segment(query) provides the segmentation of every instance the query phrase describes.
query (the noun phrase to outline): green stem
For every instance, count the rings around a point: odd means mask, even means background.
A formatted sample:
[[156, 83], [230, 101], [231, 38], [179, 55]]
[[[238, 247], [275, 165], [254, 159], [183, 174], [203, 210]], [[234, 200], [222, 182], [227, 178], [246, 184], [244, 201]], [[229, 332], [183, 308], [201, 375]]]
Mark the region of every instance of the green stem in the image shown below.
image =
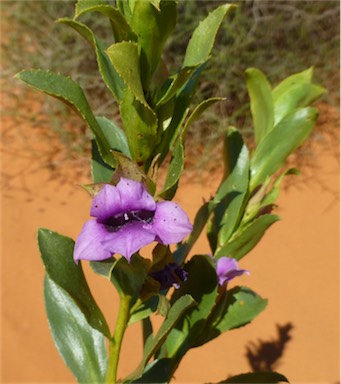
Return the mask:
[[117, 372], [120, 353], [121, 348], [124, 334], [129, 320], [129, 315], [130, 309], [131, 297], [125, 295], [121, 297], [119, 311], [113, 338], [109, 346], [109, 358], [106, 379], [106, 384], [117, 384]]

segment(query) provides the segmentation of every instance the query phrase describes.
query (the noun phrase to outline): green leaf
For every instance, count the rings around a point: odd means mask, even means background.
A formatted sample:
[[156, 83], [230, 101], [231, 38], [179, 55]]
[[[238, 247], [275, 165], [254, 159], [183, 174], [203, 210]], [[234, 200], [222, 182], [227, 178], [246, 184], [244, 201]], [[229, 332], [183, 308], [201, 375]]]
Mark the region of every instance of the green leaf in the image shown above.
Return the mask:
[[[129, 157], [131, 157], [126, 137], [123, 131], [115, 124], [111, 121], [105, 117], [95, 117], [103, 134], [106, 138], [108, 142], [110, 149], [114, 151], [120, 152], [124, 154]], [[107, 183], [111, 181], [114, 169], [106, 165], [101, 158], [96, 143], [92, 141], [92, 173], [93, 179], [95, 183], [103, 182], [107, 182]]]
[[101, 261], [90, 261], [90, 266], [94, 272], [110, 281], [111, 281], [112, 269], [113, 271], [114, 266], [117, 261], [116, 259], [112, 257], [112, 258]]
[[95, 183], [109, 183], [111, 180], [113, 175], [114, 169], [106, 164], [102, 159], [98, 149], [98, 147], [95, 140], [91, 140], [92, 148], [91, 171], [92, 176], [94, 184]]
[[94, 7], [107, 5], [107, 2], [104, 0], [77, 0], [77, 2], [75, 8], [75, 18], [79, 17], [81, 14], [87, 12], [89, 8], [90, 9]]
[[106, 85], [113, 95], [117, 100], [121, 100], [123, 96], [124, 88], [125, 87], [122, 79], [112, 64], [109, 58], [105, 52], [106, 46], [103, 42], [96, 38], [93, 32], [85, 25], [77, 21], [67, 18], [62, 18], [57, 21], [60, 23], [66, 24], [75, 30], [83, 37], [92, 45], [93, 45], [95, 50], [98, 66], [103, 80]]
[[164, 104], [170, 100], [187, 82], [193, 74], [194, 72], [198, 67], [198, 64], [197, 66], [181, 68], [177, 74], [170, 77], [170, 78], [166, 81], [171, 83], [169, 85], [165, 92], [155, 105], [158, 107]]
[[176, 145], [171, 159], [166, 178], [165, 184], [162, 190], [159, 194], [160, 197], [167, 200], [172, 200], [176, 192], [179, 180], [181, 176], [184, 166], [184, 150], [181, 138], [179, 139]]
[[235, 128], [229, 127], [226, 134], [224, 150], [225, 154], [224, 158], [225, 164], [225, 178], [219, 187], [213, 201], [216, 206], [214, 210], [214, 227], [218, 233], [217, 245], [221, 246], [226, 243], [239, 223], [243, 213], [245, 197], [248, 191], [249, 177], [249, 155], [248, 150], [243, 141], [242, 137]]
[[298, 108], [307, 106], [322, 96], [326, 91], [325, 89], [319, 86], [312, 84], [307, 84], [299, 84], [292, 86], [289, 91], [283, 94], [275, 100], [274, 111], [275, 109], [275, 126], [279, 122], [288, 114], [294, 110]]
[[250, 322], [264, 310], [267, 305], [268, 300], [261, 297], [247, 287], [234, 287], [226, 292], [221, 304], [221, 308], [219, 308], [220, 313], [220, 317], [214, 321], [213, 325], [220, 333], [243, 326]]
[[91, 129], [95, 137], [101, 156], [106, 163], [111, 166], [115, 167], [115, 161], [110, 152], [110, 147], [108, 142], [102, 132], [96, 119], [93, 114], [81, 87], [71, 79], [62, 75], [48, 71], [42, 70], [30, 70], [26, 71], [22, 71], [15, 76], [27, 84], [36, 89], [46, 93], [61, 100], [70, 106], [74, 108], [77, 113], [85, 120]]
[[174, 101], [174, 105], [173, 109], [172, 118], [168, 126], [164, 132], [162, 132], [161, 141], [154, 151], [154, 156], [160, 153], [159, 161], [160, 166], [168, 154], [170, 148], [174, 143], [178, 137], [182, 126], [185, 119], [189, 111], [189, 106], [192, 100], [195, 90], [197, 86], [199, 77], [201, 73], [204, 68], [205, 63], [196, 68], [196, 69], [192, 75], [188, 80], [185, 85], [178, 93]]
[[130, 375], [122, 381], [131, 381], [140, 377], [141, 377], [145, 367], [150, 359], [161, 346], [165, 340], [169, 333], [174, 327], [184, 312], [188, 310], [191, 307], [195, 305], [194, 299], [189, 295], [184, 295], [172, 305], [170, 309], [166, 318], [162, 324], [154, 338], [149, 340], [145, 347], [143, 359], [135, 371]]
[[130, 313], [129, 321], [128, 325], [130, 325], [136, 322], [144, 319], [148, 317], [157, 310], [159, 301], [159, 297], [157, 296], [153, 296], [149, 299], [141, 303], [137, 307], [133, 307]]
[[102, 116], [96, 117], [96, 118], [96, 119], [101, 129], [109, 144], [110, 149], [114, 151], [119, 152], [131, 158], [131, 156], [126, 136], [123, 130], [117, 126], [114, 122]]
[[293, 74], [294, 75], [289, 76], [279, 83], [272, 91], [274, 100], [278, 100], [280, 98], [294, 87], [297, 85], [304, 84], [310, 84], [312, 80], [313, 71], [313, 67], [311, 67], [301, 72]]
[[238, 260], [240, 259], [253, 249], [263, 236], [266, 230], [275, 222], [279, 220], [279, 216], [270, 214], [266, 214], [257, 218], [250, 223], [238, 229], [226, 244], [218, 248], [214, 254], [215, 258], [219, 258], [223, 256], [227, 256], [232, 257]]
[[111, 23], [116, 43], [125, 40], [136, 40], [136, 35], [132, 31], [130, 26], [127, 21], [124, 17], [122, 13], [116, 8], [108, 4], [102, 0], [78, 0], [75, 11], [75, 19], [86, 13], [91, 12], [98, 12], [108, 17]]
[[279, 195], [281, 184], [283, 180], [284, 177], [288, 175], [298, 175], [299, 171], [295, 168], [291, 168], [284, 172], [274, 181], [274, 182], [272, 186], [270, 191], [269, 191], [261, 202], [259, 209], [260, 207], [260, 209], [264, 207], [275, 203]]
[[137, 163], [142, 165], [151, 157], [158, 142], [156, 141], [157, 129], [157, 119], [155, 113], [148, 107], [141, 103], [136, 99], [131, 91], [127, 90], [125, 94], [120, 107], [121, 115], [128, 141], [129, 147], [132, 157]]
[[137, 100], [145, 106], [150, 108], [146, 102], [144, 93], [141, 81], [140, 62], [140, 58], [139, 47], [136, 43], [129, 41], [130, 42], [125, 41], [113, 44], [106, 51], [109, 57], [112, 64], [126, 85]]
[[188, 311], [174, 330], [170, 334], [167, 340], [167, 357], [172, 357], [177, 355], [180, 345], [182, 357], [187, 349], [191, 348], [197, 345], [198, 341], [206, 331], [207, 324], [207, 320], [215, 305], [218, 293], [217, 292], [218, 283], [216, 271], [213, 260], [207, 255], [196, 255], [185, 265], [184, 269], [188, 272], [188, 278], [174, 294], [172, 300], [187, 294], [191, 295], [198, 304], [193, 310]]
[[157, 1], [158, 5], [149, 1], [137, 1], [135, 4], [130, 24], [133, 30], [138, 37], [138, 43], [141, 47], [141, 68], [143, 75], [142, 81], [144, 85], [144, 89], [148, 89], [151, 78], [159, 63], [162, 51], [166, 41], [176, 25], [177, 11], [177, 5], [175, 0], [168, 0], [166, 1]]
[[251, 104], [251, 110], [255, 134], [256, 143], [259, 144], [267, 134], [269, 132], [273, 129], [274, 123], [274, 109], [271, 86], [263, 73], [255, 68], [250, 68], [246, 70], [247, 86]]
[[148, 364], [143, 372], [142, 376], [132, 381], [132, 384], [138, 384], [138, 383], [142, 384], [151, 383], [164, 384], [168, 384], [171, 376], [172, 368], [172, 360], [168, 358], [163, 358], [161, 359], [157, 359], [153, 360], [150, 364]]
[[46, 229], [41, 228], [38, 232], [38, 242], [41, 255], [46, 271], [50, 279], [67, 293], [78, 306], [80, 311], [83, 313], [90, 326], [100, 331], [110, 339], [110, 331], [104, 317], [91, 294], [89, 287], [87, 283], [80, 262], [78, 265], [74, 262], [73, 257], [74, 242], [73, 240]]
[[221, 24], [225, 16], [229, 10], [230, 10], [236, 7], [231, 4], [225, 4], [218, 7], [207, 16], [204, 20], [200, 22], [197, 28], [195, 29], [187, 47], [184, 60], [182, 68], [189, 67], [204, 63], [208, 60], [215, 40], [216, 35]]
[[231, 377], [226, 380], [223, 381], [222, 384], [225, 383], [243, 383], [248, 384], [252, 383], [273, 384], [280, 382], [289, 382], [287, 378], [284, 376], [275, 372], [254, 372], [250, 373], [247, 373]]
[[136, 301], [142, 287], [145, 282], [147, 275], [147, 265], [145, 261], [142, 257], [135, 253], [131, 258], [130, 263], [122, 256], [114, 265], [111, 272], [111, 280], [115, 286], [118, 292], [121, 297], [130, 296], [132, 297], [131, 305], [133, 305]]
[[253, 191], [256, 187], [264, 182], [266, 178], [272, 175], [283, 166], [288, 156], [300, 145], [301, 145], [311, 132], [317, 119], [318, 113], [316, 109], [308, 107], [296, 110], [285, 116], [267, 136], [263, 140], [257, 147], [251, 161], [251, 174], [250, 191]]
[[44, 292], [46, 308], [49, 324], [54, 341], [65, 363], [69, 367], [79, 383], [95, 383], [104, 382], [107, 365], [107, 358], [105, 344], [103, 335], [91, 327], [88, 323], [82, 311], [80, 310], [78, 305], [67, 292], [46, 275], [44, 285]]
[[203, 112], [208, 108], [217, 102], [225, 100], [225, 98], [215, 97], [214, 98], [210, 98], [203, 101], [198, 105], [195, 108], [188, 118], [184, 126], [182, 133], [183, 140], [185, 140], [185, 137], [189, 126], [200, 117]]

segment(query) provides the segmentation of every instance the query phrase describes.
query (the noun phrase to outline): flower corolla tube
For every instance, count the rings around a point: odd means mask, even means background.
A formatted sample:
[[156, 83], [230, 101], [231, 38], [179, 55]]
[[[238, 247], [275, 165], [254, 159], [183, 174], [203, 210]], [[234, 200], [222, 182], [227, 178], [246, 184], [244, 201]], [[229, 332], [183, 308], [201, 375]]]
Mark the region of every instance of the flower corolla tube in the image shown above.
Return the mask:
[[155, 241], [167, 245], [180, 242], [192, 232], [192, 226], [186, 213], [174, 202], [167, 201], [155, 202], [153, 198], [147, 191], [142, 183], [122, 177], [116, 186], [105, 184], [100, 191], [94, 198], [91, 206], [90, 215], [95, 218], [87, 221], [84, 225], [76, 241], [74, 252], [74, 261], [83, 260], [101, 261], [109, 258], [114, 254], [122, 254], [129, 262], [132, 255], [143, 247]]
[[218, 278], [218, 282], [220, 286], [225, 284], [236, 277], [243, 275], [241, 274], [245, 274], [249, 275], [251, 273], [247, 270], [241, 269], [239, 269], [237, 261], [233, 258], [225, 257], [220, 257], [216, 262], [216, 270]]

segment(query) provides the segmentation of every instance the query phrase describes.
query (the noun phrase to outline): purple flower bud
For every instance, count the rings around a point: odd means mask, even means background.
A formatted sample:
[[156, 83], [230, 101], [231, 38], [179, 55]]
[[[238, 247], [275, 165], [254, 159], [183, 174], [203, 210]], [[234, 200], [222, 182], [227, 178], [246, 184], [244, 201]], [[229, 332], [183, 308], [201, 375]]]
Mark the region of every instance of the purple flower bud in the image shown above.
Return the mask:
[[187, 280], [188, 273], [175, 263], [170, 263], [165, 266], [165, 268], [159, 271], [154, 272], [149, 275], [160, 283], [160, 290], [164, 290], [169, 288], [173, 286], [178, 290], [180, 283]]
[[239, 269], [237, 261], [233, 258], [225, 257], [220, 257], [216, 262], [216, 270], [218, 278], [219, 285], [223, 285], [238, 276], [245, 274], [249, 275], [251, 273], [247, 270], [241, 269]]
[[94, 198], [90, 214], [97, 219], [87, 221], [84, 225], [81, 232], [76, 241], [74, 253], [74, 258], [76, 262], [81, 259], [99, 261], [107, 259], [116, 253], [120, 254], [130, 261], [131, 256], [145, 246], [155, 241], [167, 245], [180, 242], [193, 230], [187, 215], [176, 203], [167, 201], [155, 202], [152, 196], [147, 192], [142, 183], [122, 178], [116, 186], [106, 184]]

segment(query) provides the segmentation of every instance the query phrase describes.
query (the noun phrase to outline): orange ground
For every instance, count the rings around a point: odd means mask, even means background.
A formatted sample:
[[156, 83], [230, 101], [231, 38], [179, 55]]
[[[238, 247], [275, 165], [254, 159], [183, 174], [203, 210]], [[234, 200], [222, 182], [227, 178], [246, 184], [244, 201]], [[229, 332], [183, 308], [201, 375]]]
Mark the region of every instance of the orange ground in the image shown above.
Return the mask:
[[[241, 262], [241, 267], [251, 270], [251, 275], [240, 278], [238, 284], [246, 284], [263, 296], [269, 298], [269, 307], [251, 325], [228, 333], [201, 348], [192, 351], [183, 359], [173, 383], [195, 383], [216, 382], [229, 376], [250, 370], [250, 363], [246, 356], [247, 347], [254, 343], [253, 350], [261, 349], [261, 356], [280, 355], [284, 346], [283, 354], [274, 368], [289, 378], [292, 383], [336, 383], [339, 379], [339, 217], [339, 180], [338, 141], [321, 135], [321, 140], [314, 143], [312, 165], [303, 169], [303, 174], [280, 195], [278, 212], [283, 220], [273, 226], [252, 253]], [[29, 126], [20, 128], [8, 118], [2, 117], [3, 137], [2, 258], [2, 357], [1, 378], [3, 383], [66, 383], [74, 381], [57, 352], [50, 336], [45, 315], [42, 287], [44, 271], [36, 246], [36, 230], [40, 225], [74, 238], [79, 232], [83, 222], [88, 218], [90, 199], [86, 193], [71, 181], [62, 184], [60, 177], [55, 178], [53, 170], [44, 167], [43, 155], [52, 146]], [[219, 177], [211, 175], [209, 182], [201, 180], [182, 182], [176, 199], [193, 217], [203, 198], [208, 198], [218, 185]], [[136, 366], [140, 357], [141, 336], [138, 324], [128, 329], [119, 372], [124, 375]], [[117, 300], [114, 290], [107, 282], [95, 276], [86, 268], [95, 295], [107, 318], [114, 320]], [[199, 252], [209, 251], [203, 239], [196, 248]], [[282, 329], [282, 342], [278, 340], [277, 325]], [[291, 339], [286, 342], [286, 331], [291, 328]], [[88, 181], [78, 177], [75, 184]], [[62, 175], [68, 175], [70, 170], [62, 170]]]

